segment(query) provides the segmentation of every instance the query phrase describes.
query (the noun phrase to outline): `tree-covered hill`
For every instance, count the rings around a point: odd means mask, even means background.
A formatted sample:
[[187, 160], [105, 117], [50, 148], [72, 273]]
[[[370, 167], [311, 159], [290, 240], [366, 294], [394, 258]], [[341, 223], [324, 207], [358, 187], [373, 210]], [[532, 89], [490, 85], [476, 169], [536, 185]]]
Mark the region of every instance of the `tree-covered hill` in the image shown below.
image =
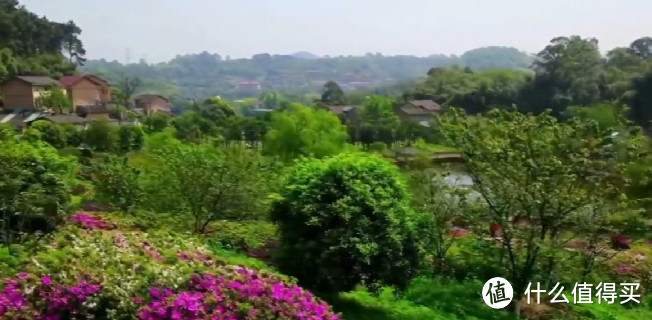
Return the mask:
[[456, 64], [474, 69], [484, 68], [525, 69], [531, 65], [532, 56], [515, 48], [501, 47], [486, 47], [469, 51], [460, 56], [452, 55], [432, 55], [427, 57], [403, 56], [386, 56], [370, 53], [364, 56], [319, 57], [300, 52], [292, 55], [272, 55], [265, 53], [255, 55], [250, 59], [232, 59], [207, 52], [178, 56], [168, 62], [149, 64], [144, 61], [125, 65], [116, 61], [96, 60], [88, 61], [82, 70], [99, 74], [111, 82], [117, 82], [123, 76], [138, 77], [144, 80], [144, 88], [164, 94], [200, 98], [217, 95], [228, 97], [241, 97], [250, 96], [258, 90], [252, 82], [261, 84], [261, 91], [275, 91], [284, 93], [318, 93], [326, 81], [332, 80], [337, 82], [345, 89], [368, 89], [423, 76], [431, 67], [444, 67]]
[[81, 30], [72, 20], [64, 23], [51, 21], [45, 17], [41, 17], [27, 10], [15, 0], [0, 0], [0, 82], [7, 78], [17, 74], [37, 74], [48, 75], [57, 77], [74, 72], [76, 65], [84, 62], [85, 51], [79, 37]]

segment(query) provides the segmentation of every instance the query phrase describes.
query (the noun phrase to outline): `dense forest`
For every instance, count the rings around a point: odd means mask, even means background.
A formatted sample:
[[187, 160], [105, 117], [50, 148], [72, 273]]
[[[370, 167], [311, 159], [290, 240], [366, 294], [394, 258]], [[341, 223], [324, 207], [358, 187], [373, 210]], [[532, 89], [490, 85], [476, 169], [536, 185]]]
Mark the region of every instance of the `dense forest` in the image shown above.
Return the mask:
[[434, 55], [422, 58], [413, 56], [384, 56], [380, 53], [356, 57], [352, 56], [328, 57], [305, 59], [306, 55], [271, 55], [266, 53], [254, 55], [251, 59], [231, 59], [206, 52], [176, 57], [169, 62], [149, 64], [144, 61], [125, 65], [116, 61], [96, 60], [89, 60], [82, 69], [85, 72], [96, 73], [115, 83], [123, 76], [143, 78], [143, 87], [166, 95], [177, 95], [190, 98], [203, 98], [218, 95], [229, 98], [247, 97], [258, 92], [247, 88], [238, 87], [242, 81], [261, 83], [261, 91], [273, 91], [286, 94], [295, 94], [318, 93], [325, 82], [331, 80], [337, 82], [346, 89], [369, 89], [411, 79], [422, 76], [432, 67], [444, 67], [456, 64], [473, 68], [500, 68], [524, 70], [531, 66], [532, 56], [513, 48], [501, 47], [489, 47], [471, 50], [460, 56]]

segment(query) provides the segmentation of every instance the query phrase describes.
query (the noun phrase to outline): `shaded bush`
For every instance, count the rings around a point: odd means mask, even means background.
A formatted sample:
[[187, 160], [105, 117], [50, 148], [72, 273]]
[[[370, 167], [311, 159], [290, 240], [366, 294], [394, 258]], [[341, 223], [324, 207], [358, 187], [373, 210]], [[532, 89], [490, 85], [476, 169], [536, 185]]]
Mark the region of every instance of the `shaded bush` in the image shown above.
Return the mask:
[[72, 175], [74, 163], [71, 159], [59, 156], [55, 149], [40, 142], [29, 143], [8, 141], [0, 141], [0, 196], [0, 226], [1, 242], [11, 242], [19, 240], [13, 236], [20, 232], [30, 232], [43, 231], [41, 227], [35, 227], [32, 222], [37, 221], [38, 226], [47, 226], [59, 223], [63, 218], [64, 210], [68, 207], [70, 200], [67, 183]]
[[116, 156], [109, 156], [94, 166], [93, 170], [97, 178], [92, 180], [95, 187], [97, 199], [105, 202], [124, 212], [129, 212], [135, 209], [141, 202], [144, 196], [144, 192], [139, 181], [140, 177], [140, 171], [129, 164], [127, 158], [123, 158]]

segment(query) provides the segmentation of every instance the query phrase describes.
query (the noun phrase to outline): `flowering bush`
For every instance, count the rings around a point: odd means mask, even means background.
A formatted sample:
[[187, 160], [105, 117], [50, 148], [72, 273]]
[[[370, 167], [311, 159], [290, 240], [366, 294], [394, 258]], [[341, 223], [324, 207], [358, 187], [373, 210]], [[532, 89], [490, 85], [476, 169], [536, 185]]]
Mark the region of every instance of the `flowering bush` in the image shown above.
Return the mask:
[[4, 285], [0, 282], [0, 319], [41, 320], [72, 319], [199, 319], [200, 315], [215, 319], [337, 319], [329, 307], [284, 277], [266, 272], [229, 266], [229, 261], [214, 255], [203, 246], [201, 236], [156, 230], [146, 233], [135, 230], [122, 230], [107, 219], [91, 214], [79, 213], [72, 216], [73, 223], [57, 231], [49, 244], [29, 256], [19, 267], [23, 271], [16, 277], [16, 271], [0, 268], [0, 278], [8, 277]]
[[294, 285], [286, 285], [279, 279], [269, 275], [260, 276], [254, 271], [243, 268], [237, 268], [235, 277], [215, 276], [211, 274], [192, 275], [184, 291], [174, 292], [170, 289], [162, 289], [154, 287], [150, 289], [150, 303], [140, 309], [139, 314], [141, 320], [152, 320], [185, 319], [189, 320], [212, 319], [291, 319], [322, 320], [336, 320], [340, 318], [332, 312], [328, 305], [318, 300], [310, 293]]
[[71, 216], [72, 222], [86, 229], [91, 230], [97, 229], [104, 230], [108, 230], [112, 227], [100, 217], [96, 215], [93, 215], [85, 213], [78, 213]]
[[83, 281], [79, 282], [75, 285], [55, 285], [49, 277], [43, 276], [37, 281], [35, 276], [20, 272], [17, 279], [5, 278], [6, 287], [0, 293], [0, 318], [17, 319], [25, 319], [52, 320], [85, 318], [91, 311], [94, 304], [90, 302], [90, 298], [96, 296], [101, 290], [101, 286]]

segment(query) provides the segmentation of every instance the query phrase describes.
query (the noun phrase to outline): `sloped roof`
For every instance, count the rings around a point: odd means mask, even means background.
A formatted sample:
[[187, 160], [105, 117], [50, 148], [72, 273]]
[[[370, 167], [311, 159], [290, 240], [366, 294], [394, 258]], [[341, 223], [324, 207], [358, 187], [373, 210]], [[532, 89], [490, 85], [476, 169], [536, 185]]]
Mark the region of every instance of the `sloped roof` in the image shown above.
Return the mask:
[[426, 110], [431, 111], [439, 111], [443, 108], [437, 103], [431, 100], [410, 100], [412, 101], [408, 101], [408, 103], [418, 107], [420, 107]]
[[100, 82], [104, 83], [104, 84], [108, 85], [108, 81], [105, 80], [96, 75], [92, 74], [87, 74], [89, 75], [85, 75], [85, 77], [92, 81], [94, 80]]
[[152, 94], [142, 94], [134, 98], [137, 100], [147, 103], [157, 98], [159, 98], [169, 101], [168, 99], [160, 95]]
[[42, 86], [60, 86], [60, 83], [56, 80], [50, 77], [46, 76], [17, 76], [16, 78], [29, 83], [33, 85]]
[[84, 118], [79, 116], [75, 114], [56, 114], [54, 115], [44, 115], [37, 118], [36, 120], [43, 119], [45, 119], [51, 121], [55, 123], [63, 123], [80, 124], [84, 124], [89, 123], [92, 121], [90, 119]]
[[0, 123], [8, 123], [20, 128], [25, 127], [29, 119], [34, 120], [43, 113], [36, 110], [22, 109], [15, 109], [7, 113], [3, 113], [0, 117]]
[[59, 80], [60, 83], [67, 87], [72, 86], [76, 84], [84, 78], [85, 77], [79, 76], [63, 76], [65, 77], [61, 77]]
[[80, 82], [81, 80], [85, 79], [90, 81], [98, 85], [107, 84], [108, 84], [106, 81], [94, 75], [85, 75], [83, 76], [64, 76], [59, 79], [60, 83], [67, 87], [73, 86]]
[[411, 115], [431, 115], [432, 111], [427, 110], [423, 108], [410, 104], [408, 104], [401, 107], [400, 106], [400, 110], [406, 114]]
[[109, 112], [107, 106], [102, 104], [103, 105], [76, 106], [75, 112], [79, 114], [108, 114]]
[[329, 106], [328, 109], [332, 112], [339, 115], [346, 113], [359, 107], [360, 106], [352, 105], [345, 105], [343, 106]]

